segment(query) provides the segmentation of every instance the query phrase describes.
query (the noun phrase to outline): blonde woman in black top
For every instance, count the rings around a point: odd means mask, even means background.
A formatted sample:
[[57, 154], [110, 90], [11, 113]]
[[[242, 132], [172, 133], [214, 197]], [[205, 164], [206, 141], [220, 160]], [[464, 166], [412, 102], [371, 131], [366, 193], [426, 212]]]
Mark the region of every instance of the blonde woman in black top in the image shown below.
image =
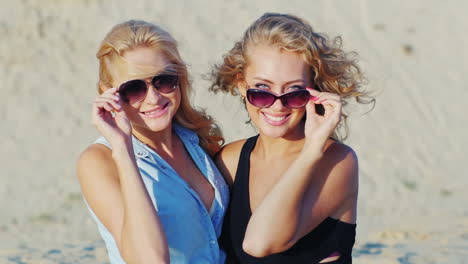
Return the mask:
[[249, 139], [240, 140], [227, 145], [218, 153], [216, 160], [218, 166], [231, 186], [231, 204], [224, 226], [223, 242], [228, 254], [229, 261], [233, 263], [351, 263], [351, 253], [354, 242], [358, 191], [358, 162], [355, 152], [348, 146], [340, 142], [341, 138], [336, 131], [337, 126], [344, 125], [346, 117], [342, 109], [347, 99], [355, 98], [359, 102], [373, 102], [373, 100], [364, 100], [365, 94], [360, 91], [364, 79], [356, 62], [354, 53], [347, 53], [341, 50], [341, 38], [329, 39], [324, 35], [315, 32], [307, 22], [300, 18], [290, 15], [266, 13], [249, 27], [242, 38], [224, 57], [223, 63], [216, 65], [213, 73], [214, 83], [211, 89], [241, 95], [251, 120], [259, 134]]

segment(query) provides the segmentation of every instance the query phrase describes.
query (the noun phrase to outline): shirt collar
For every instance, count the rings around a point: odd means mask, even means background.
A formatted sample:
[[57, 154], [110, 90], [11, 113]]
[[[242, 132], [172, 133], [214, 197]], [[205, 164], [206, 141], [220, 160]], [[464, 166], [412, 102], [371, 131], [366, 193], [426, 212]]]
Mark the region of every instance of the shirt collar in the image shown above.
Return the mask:
[[151, 156], [146, 148], [145, 144], [143, 143], [134, 136], [132, 136], [132, 141], [134, 149], [134, 155], [138, 158], [151, 158]]
[[196, 132], [193, 131], [175, 122], [173, 124], [173, 129], [182, 140], [187, 139], [190, 143], [195, 144], [199, 144], [199, 138]]

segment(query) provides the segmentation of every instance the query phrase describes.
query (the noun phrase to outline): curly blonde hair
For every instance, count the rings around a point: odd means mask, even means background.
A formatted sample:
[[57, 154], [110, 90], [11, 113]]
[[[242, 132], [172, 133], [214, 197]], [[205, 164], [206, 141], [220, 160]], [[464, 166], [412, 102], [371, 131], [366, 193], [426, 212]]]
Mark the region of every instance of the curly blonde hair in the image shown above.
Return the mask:
[[189, 102], [189, 97], [191, 93], [191, 85], [188, 76], [187, 66], [183, 61], [179, 54], [176, 41], [169, 33], [158, 26], [144, 21], [134, 20], [130, 20], [114, 26], [101, 43], [96, 56], [99, 61], [99, 76], [98, 89], [100, 94], [106, 89], [112, 87], [113, 80], [111, 65], [121, 59], [125, 52], [138, 47], [144, 47], [153, 48], [163, 53], [166, 58], [176, 69], [179, 79], [179, 85], [181, 93], [181, 104], [174, 117], [176, 122], [185, 127], [194, 130], [198, 135], [200, 140], [200, 144], [210, 155], [214, 155], [220, 148], [224, 141], [219, 128], [210, 117], [203, 111], [194, 109]]
[[342, 122], [331, 137], [341, 141], [348, 137], [348, 128], [346, 122], [348, 115], [344, 109], [348, 99], [353, 98], [359, 103], [375, 105], [375, 99], [369, 96], [361, 87], [367, 82], [357, 63], [357, 52], [348, 52], [342, 51], [342, 40], [340, 36], [330, 40], [327, 35], [315, 32], [309, 23], [298, 17], [287, 14], [265, 13], [248, 28], [240, 41], [236, 42], [233, 48], [223, 56], [223, 63], [215, 65], [211, 73], [212, 84], [210, 90], [216, 92], [220, 91], [234, 95], [238, 95], [237, 83], [244, 79], [244, 71], [248, 63], [248, 54], [249, 48], [259, 45], [266, 45], [301, 54], [305, 61], [310, 67], [312, 82], [317, 90], [338, 94], [343, 100]]

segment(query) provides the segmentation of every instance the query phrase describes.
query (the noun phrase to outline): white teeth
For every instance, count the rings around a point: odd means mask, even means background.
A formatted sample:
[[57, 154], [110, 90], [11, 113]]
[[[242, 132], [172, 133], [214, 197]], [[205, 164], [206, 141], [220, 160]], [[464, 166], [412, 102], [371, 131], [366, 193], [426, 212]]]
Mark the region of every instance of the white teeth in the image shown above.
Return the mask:
[[160, 111], [161, 110], [154, 110], [156, 111], [149, 112], [145, 112], [146, 115], [149, 115], [154, 114]]
[[155, 110], [151, 111], [143, 112], [143, 114], [148, 115], [156, 114], [157, 113], [164, 109], [167, 105], [165, 105], [161, 108], [159, 108]]
[[276, 116], [271, 116], [267, 114], [264, 115], [269, 119], [273, 121], [281, 121], [286, 118], [286, 114], [285, 116], [274, 117]]

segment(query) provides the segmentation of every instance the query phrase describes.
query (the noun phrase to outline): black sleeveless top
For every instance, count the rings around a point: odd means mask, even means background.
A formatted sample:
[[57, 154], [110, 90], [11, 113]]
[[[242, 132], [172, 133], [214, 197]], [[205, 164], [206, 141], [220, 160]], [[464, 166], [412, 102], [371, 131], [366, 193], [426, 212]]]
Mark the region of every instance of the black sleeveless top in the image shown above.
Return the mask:
[[241, 152], [234, 183], [231, 189], [231, 198], [230, 205], [224, 220], [223, 231], [220, 243], [227, 254], [227, 263], [251, 264], [274, 264], [278, 263], [282, 264], [289, 263], [305, 264], [318, 263], [322, 260], [330, 256], [333, 252], [339, 252], [340, 256], [338, 260], [326, 263], [329, 264], [344, 264], [352, 263], [351, 254], [355, 239], [355, 235], [356, 225], [347, 223], [328, 217], [309, 233], [296, 242], [297, 243], [286, 251], [261, 258], [252, 257], [243, 251], [242, 246], [243, 241], [248, 222], [251, 216], [251, 212], [249, 194], [249, 181], [250, 155], [256, 143], [258, 135], [247, 140], [243, 147]]

